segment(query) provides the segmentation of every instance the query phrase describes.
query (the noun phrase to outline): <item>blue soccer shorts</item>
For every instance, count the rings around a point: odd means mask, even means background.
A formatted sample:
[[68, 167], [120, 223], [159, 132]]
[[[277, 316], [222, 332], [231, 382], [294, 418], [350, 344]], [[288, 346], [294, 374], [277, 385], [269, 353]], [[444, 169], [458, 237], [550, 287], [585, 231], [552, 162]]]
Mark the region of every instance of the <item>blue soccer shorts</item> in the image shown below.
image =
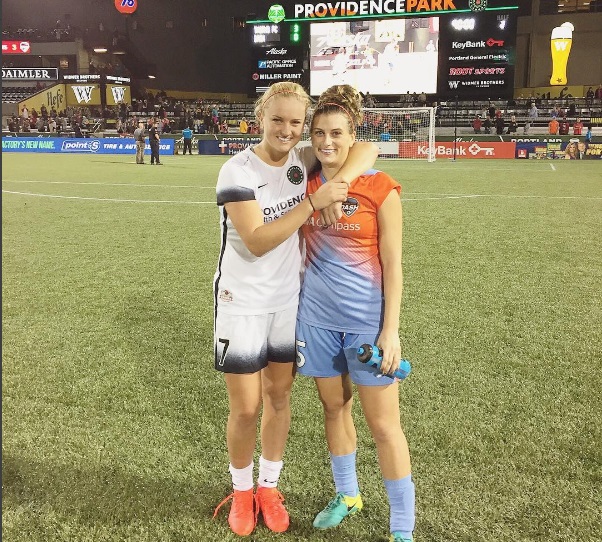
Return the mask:
[[375, 368], [357, 360], [357, 349], [364, 344], [375, 344], [379, 334], [378, 331], [366, 334], [353, 334], [319, 328], [297, 320], [296, 333], [297, 365], [298, 373], [309, 377], [334, 377], [349, 373], [352, 380], [356, 385], [374, 386], [383, 386], [395, 383], [397, 379], [387, 375], [383, 375]]

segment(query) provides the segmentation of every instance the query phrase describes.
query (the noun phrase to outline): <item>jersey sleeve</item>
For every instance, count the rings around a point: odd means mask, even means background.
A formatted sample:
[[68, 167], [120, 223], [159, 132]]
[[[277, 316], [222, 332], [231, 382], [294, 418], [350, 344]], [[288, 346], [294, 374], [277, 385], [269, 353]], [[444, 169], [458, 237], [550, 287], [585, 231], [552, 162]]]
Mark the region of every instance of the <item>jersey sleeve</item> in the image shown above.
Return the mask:
[[222, 205], [232, 202], [248, 201], [256, 199], [255, 190], [256, 184], [249, 174], [244, 168], [230, 160], [223, 165], [219, 172], [216, 190], [217, 204]]
[[376, 209], [378, 210], [388, 195], [392, 190], [396, 190], [399, 195], [401, 192], [401, 185], [386, 173], [379, 171], [373, 176], [373, 196]]

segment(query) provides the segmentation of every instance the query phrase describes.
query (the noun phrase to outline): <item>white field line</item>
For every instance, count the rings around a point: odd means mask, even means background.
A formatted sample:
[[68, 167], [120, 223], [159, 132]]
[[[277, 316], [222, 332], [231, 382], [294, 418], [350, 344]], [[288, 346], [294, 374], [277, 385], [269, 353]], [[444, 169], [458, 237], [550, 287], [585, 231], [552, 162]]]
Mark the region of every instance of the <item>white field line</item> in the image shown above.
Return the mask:
[[556, 169], [554, 165], [553, 164], [549, 164], [552, 170], [555, 171], [556, 171]]
[[44, 194], [25, 192], [21, 192], [2, 190], [2, 193], [26, 196], [52, 198], [59, 199], [82, 200], [125, 203], [152, 203], [159, 204], [157, 203], [180, 204], [203, 204], [216, 205], [216, 201], [195, 201], [159, 200], [148, 200], [126, 199], [104, 198], [85, 197], [75, 196], [68, 196]]
[[[527, 195], [508, 195], [486, 194], [434, 194], [433, 197], [407, 198], [402, 198], [402, 201], [419, 201], [461, 199], [490, 198], [531, 199], [540, 199], [581, 200], [602, 200], [602, 197], [566, 196], [549, 196]], [[41, 197], [59, 199], [81, 200], [126, 203], [157, 203], [203, 205], [216, 205], [216, 201], [197, 201], [175, 200], [150, 200], [107, 198], [101, 198], [77, 196], [69, 196], [2, 190], [3, 193], [17, 195], [35, 197]]]
[[75, 182], [67, 181], [23, 180], [18, 180], [2, 179], [2, 182], [19, 183], [55, 184], [74, 185], [80, 185], [84, 186], [88, 185], [101, 186], [118, 186], [135, 187], [133, 188], [142, 187], [173, 188], [208, 189], [215, 190], [215, 186], [203, 187], [204, 186], [182, 185], [171, 185], [149, 184], [116, 183], [94, 182]]

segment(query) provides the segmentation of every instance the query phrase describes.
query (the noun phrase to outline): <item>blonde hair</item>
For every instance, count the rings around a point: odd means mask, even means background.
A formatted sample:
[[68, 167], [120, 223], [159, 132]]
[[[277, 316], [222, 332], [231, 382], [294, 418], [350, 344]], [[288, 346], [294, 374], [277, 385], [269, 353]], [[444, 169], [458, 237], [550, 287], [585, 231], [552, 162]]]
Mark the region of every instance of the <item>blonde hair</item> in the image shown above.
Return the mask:
[[257, 121], [261, 122], [266, 104], [270, 99], [276, 96], [293, 96], [295, 97], [304, 104], [306, 112], [311, 104], [311, 99], [303, 87], [296, 82], [277, 82], [270, 86], [266, 92], [256, 101], [254, 111]]
[[313, 114], [312, 123], [313, 128], [313, 121], [319, 114], [345, 113], [348, 119], [349, 131], [354, 132], [356, 128], [363, 121], [362, 98], [358, 91], [349, 85], [334, 85], [323, 92], [320, 96]]

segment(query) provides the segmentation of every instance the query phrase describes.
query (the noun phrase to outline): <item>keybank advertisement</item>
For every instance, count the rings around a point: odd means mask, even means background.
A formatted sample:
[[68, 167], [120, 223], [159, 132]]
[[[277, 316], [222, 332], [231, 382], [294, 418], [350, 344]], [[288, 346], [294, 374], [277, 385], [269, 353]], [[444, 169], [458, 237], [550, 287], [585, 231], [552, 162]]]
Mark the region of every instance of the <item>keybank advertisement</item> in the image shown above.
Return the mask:
[[[102, 138], [95, 139], [83, 138], [28, 138], [16, 137], [16, 138], [2, 138], [2, 152], [23, 152], [56, 153], [103, 154], [136, 154], [136, 145], [134, 139]], [[174, 155], [174, 139], [166, 139], [160, 143], [160, 154]], [[150, 155], [150, 145], [146, 143], [144, 153]]]

